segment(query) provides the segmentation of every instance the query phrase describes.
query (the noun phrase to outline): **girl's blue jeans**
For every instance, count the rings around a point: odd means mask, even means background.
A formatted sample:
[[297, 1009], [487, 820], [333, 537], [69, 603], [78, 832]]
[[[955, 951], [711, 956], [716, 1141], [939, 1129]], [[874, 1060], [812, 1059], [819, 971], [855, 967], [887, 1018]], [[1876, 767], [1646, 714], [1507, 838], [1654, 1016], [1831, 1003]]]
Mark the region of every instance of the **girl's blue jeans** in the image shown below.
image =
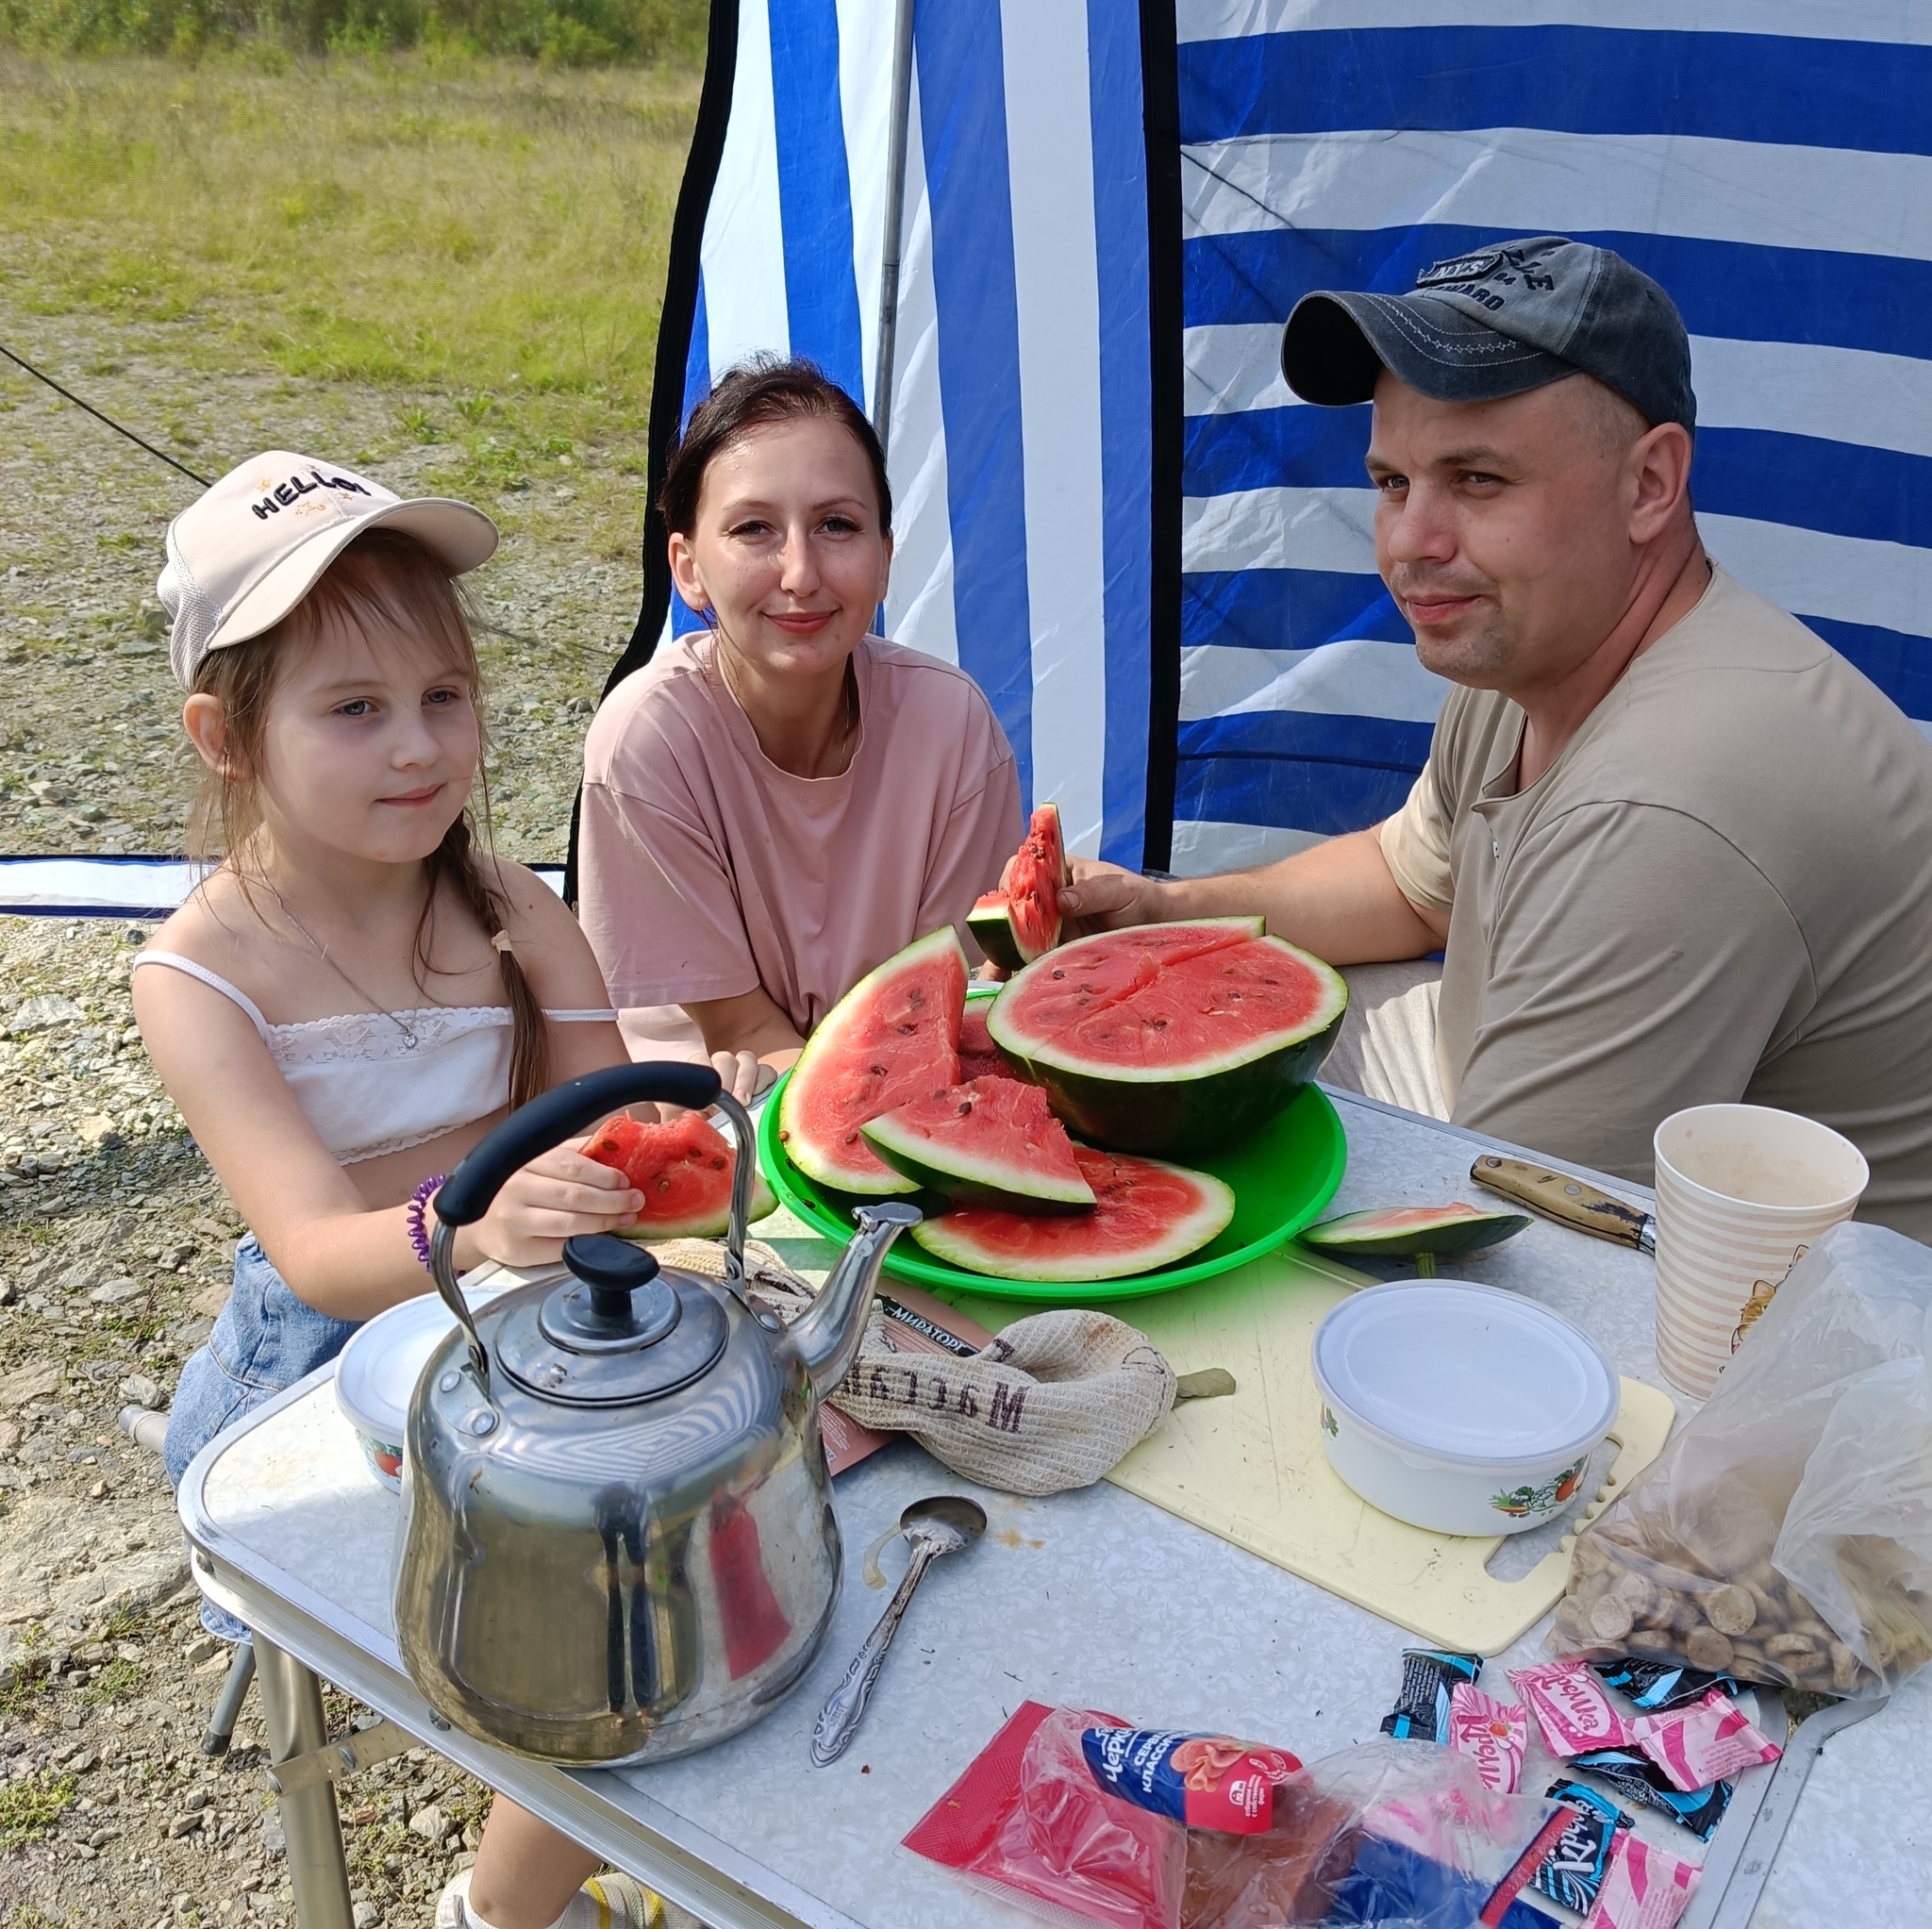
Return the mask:
[[[242, 1239], [236, 1255], [232, 1292], [207, 1342], [192, 1355], [183, 1368], [172, 1407], [163, 1454], [168, 1477], [176, 1488], [191, 1461], [206, 1443], [275, 1395], [339, 1355], [358, 1324], [322, 1313], [296, 1297], [251, 1234]], [[204, 1598], [200, 1612], [205, 1628], [224, 1639], [240, 1640], [248, 1631], [235, 1618]]]

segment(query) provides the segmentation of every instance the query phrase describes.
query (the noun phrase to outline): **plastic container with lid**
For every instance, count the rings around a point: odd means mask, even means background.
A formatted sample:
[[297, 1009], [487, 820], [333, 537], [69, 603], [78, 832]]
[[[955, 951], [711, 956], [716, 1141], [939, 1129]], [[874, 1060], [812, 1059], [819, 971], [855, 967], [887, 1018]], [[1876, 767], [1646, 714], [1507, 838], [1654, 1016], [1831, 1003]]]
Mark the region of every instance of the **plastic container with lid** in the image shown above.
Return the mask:
[[1329, 1312], [1316, 1332], [1312, 1355], [1325, 1450], [1336, 1473], [1364, 1500], [1399, 1519], [1430, 1530], [1470, 1536], [1520, 1533], [1543, 1523], [1577, 1499], [1591, 1455], [1609, 1432], [1622, 1400], [1618, 1376], [1600, 1348], [1569, 1322], [1517, 1293], [1479, 1284], [1400, 1281], [1362, 1289]]
[[[399, 1494], [409, 1403], [422, 1370], [441, 1339], [457, 1322], [434, 1291], [426, 1291], [369, 1320], [352, 1336], [338, 1359], [335, 1385], [337, 1405], [355, 1431], [365, 1460], [376, 1480]], [[504, 1288], [486, 1288], [467, 1293], [473, 1306], [486, 1303]]]

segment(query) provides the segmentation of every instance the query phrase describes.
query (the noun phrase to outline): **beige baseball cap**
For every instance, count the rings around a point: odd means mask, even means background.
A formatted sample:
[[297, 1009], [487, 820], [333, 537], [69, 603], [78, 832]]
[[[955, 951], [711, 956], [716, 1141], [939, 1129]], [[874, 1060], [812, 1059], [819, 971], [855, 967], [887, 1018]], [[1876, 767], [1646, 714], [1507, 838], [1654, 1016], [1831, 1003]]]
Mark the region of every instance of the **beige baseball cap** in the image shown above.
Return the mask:
[[231, 470], [171, 524], [166, 536], [167, 563], [158, 581], [158, 595], [171, 619], [170, 663], [182, 688], [191, 690], [208, 653], [259, 637], [297, 606], [344, 547], [361, 533], [379, 525], [406, 530], [458, 574], [477, 567], [492, 555], [500, 537], [491, 519], [467, 503], [446, 498], [401, 498], [377, 481], [338, 465], [287, 451], [268, 451]]

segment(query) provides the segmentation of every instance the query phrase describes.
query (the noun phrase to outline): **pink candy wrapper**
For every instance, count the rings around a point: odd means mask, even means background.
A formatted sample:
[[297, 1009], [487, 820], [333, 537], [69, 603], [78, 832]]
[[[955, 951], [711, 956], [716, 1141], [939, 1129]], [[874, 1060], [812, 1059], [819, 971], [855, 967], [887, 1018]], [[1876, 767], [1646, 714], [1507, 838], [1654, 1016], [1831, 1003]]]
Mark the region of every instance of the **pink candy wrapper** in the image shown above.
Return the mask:
[[1626, 1746], [1633, 1738], [1631, 1727], [1612, 1705], [1597, 1677], [1582, 1662], [1559, 1660], [1508, 1671], [1508, 1679], [1535, 1717], [1545, 1745], [1553, 1754], [1565, 1758], [1602, 1748]]
[[1674, 1929], [1694, 1891], [1702, 1871], [1649, 1844], [1636, 1835], [1626, 1832], [1583, 1929]]
[[1501, 1793], [1516, 1794], [1526, 1745], [1526, 1716], [1523, 1707], [1501, 1703], [1469, 1683], [1457, 1683], [1451, 1691], [1448, 1741], [1453, 1750], [1473, 1759], [1485, 1787]]
[[1690, 1792], [1705, 1788], [1743, 1770], [1780, 1759], [1781, 1750], [1765, 1737], [1721, 1690], [1712, 1688], [1696, 1706], [1668, 1714], [1638, 1717], [1631, 1725], [1632, 1738], [1647, 1757], [1658, 1765], [1679, 1791]]

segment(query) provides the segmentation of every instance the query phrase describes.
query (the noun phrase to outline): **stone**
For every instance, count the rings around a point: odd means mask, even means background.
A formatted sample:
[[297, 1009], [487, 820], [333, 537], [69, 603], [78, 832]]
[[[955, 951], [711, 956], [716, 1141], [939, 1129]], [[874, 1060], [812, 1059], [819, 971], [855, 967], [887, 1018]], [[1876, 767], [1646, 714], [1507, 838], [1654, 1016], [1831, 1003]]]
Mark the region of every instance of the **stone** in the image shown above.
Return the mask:
[[204, 1828], [204, 1819], [198, 1812], [175, 1816], [167, 1825], [167, 1834], [170, 1838], [180, 1838]]
[[198, 1665], [207, 1661], [222, 1652], [225, 1644], [213, 1636], [204, 1633], [187, 1644], [182, 1651], [183, 1658], [192, 1665]]
[[58, 1361], [37, 1361], [0, 1376], [0, 1410], [15, 1411], [35, 1400], [48, 1397], [58, 1390], [64, 1377], [63, 1369]]
[[432, 1803], [418, 1808], [409, 1818], [408, 1824], [409, 1831], [433, 1845], [440, 1845], [450, 1831], [450, 1823], [441, 1806]]
[[354, 1929], [373, 1929], [380, 1921], [380, 1913], [372, 1902], [364, 1900], [353, 1904], [352, 1914]]
[[191, 1298], [189, 1303], [192, 1312], [212, 1319], [219, 1316], [225, 1305], [230, 1294], [230, 1282], [221, 1281], [204, 1288]]
[[109, 1281], [92, 1289], [88, 1296], [94, 1305], [108, 1305], [123, 1304], [142, 1295], [143, 1289], [134, 1279], [125, 1277]]
[[12, 1015], [8, 1028], [12, 1035], [20, 1036], [63, 1024], [80, 1022], [86, 1016], [79, 1006], [62, 995], [49, 993], [26, 999]]
[[125, 1142], [114, 1121], [106, 1114], [96, 1113], [83, 1116], [76, 1123], [75, 1132], [85, 1145], [107, 1151], [117, 1148]]
[[157, 1382], [146, 1375], [133, 1374], [122, 1381], [119, 1391], [123, 1400], [149, 1410], [158, 1409], [163, 1405], [163, 1395]]

